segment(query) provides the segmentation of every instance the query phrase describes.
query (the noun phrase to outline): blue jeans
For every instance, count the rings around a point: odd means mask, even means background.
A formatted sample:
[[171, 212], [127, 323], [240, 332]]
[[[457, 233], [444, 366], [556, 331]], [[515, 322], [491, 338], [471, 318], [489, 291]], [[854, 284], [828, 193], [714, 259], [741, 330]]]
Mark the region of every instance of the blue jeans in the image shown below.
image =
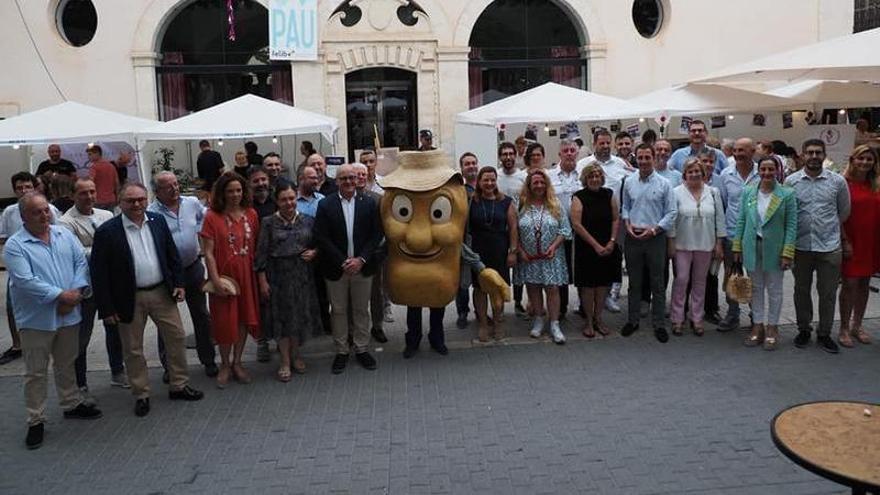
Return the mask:
[[[82, 300], [81, 307], [82, 320], [79, 326], [79, 351], [75, 363], [76, 382], [78, 387], [87, 386], [87, 362], [86, 355], [92, 334], [97, 312], [97, 305], [93, 298]], [[105, 325], [105, 345], [111, 372], [115, 374], [124, 371], [124, 366], [121, 342], [117, 325]]]

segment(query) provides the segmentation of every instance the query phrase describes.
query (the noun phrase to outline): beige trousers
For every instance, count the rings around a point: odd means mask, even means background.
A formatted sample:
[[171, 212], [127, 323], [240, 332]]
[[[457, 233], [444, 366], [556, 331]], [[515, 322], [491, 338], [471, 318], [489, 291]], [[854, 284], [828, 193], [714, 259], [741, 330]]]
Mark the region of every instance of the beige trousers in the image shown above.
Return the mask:
[[349, 305], [352, 318], [351, 334], [355, 353], [365, 352], [369, 343], [370, 335], [369, 329], [370, 317], [368, 309], [370, 300], [372, 284], [372, 277], [365, 277], [359, 274], [352, 276], [343, 274], [338, 281], [326, 280], [328, 296], [331, 306], [331, 318], [333, 338], [337, 354], [349, 354], [349, 347], [348, 343], [349, 327], [348, 323]]
[[44, 413], [47, 395], [47, 373], [50, 355], [53, 361], [53, 369], [57, 393], [61, 407], [66, 411], [73, 409], [83, 401], [76, 383], [74, 364], [79, 351], [78, 337], [79, 324], [59, 328], [55, 332], [28, 329], [24, 328], [20, 330], [22, 351], [25, 366], [24, 391], [28, 425], [30, 426], [42, 423], [46, 420]]
[[152, 290], [136, 291], [133, 317], [130, 323], [119, 323], [119, 332], [124, 354], [124, 361], [132, 392], [138, 398], [149, 398], [150, 390], [147, 366], [143, 348], [144, 333], [147, 317], [151, 318], [156, 325], [165, 345], [171, 390], [180, 390], [189, 383], [185, 350], [185, 335], [177, 306], [168, 293], [166, 287], [163, 285]]

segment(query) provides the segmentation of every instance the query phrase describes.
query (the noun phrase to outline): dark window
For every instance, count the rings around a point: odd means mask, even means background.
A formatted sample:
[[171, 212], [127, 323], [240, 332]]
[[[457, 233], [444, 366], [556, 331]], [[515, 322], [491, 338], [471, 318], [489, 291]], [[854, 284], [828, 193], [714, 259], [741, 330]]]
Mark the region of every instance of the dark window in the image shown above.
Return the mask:
[[293, 105], [290, 63], [284, 62], [270, 62], [268, 55], [268, 11], [255, 0], [233, 0], [234, 14], [235, 41], [230, 40], [225, 0], [196, 0], [179, 11], [168, 24], [160, 46], [161, 58], [157, 68], [160, 114], [161, 120], [170, 120], [246, 94], [253, 94]]
[[80, 47], [89, 43], [94, 37], [97, 27], [97, 13], [91, 0], [62, 0], [58, 5], [56, 12], [56, 22], [59, 33], [66, 42], [75, 47]]
[[855, 0], [854, 15], [854, 25], [853, 32], [856, 33], [875, 28], [880, 27], [880, 0]]
[[580, 53], [583, 41], [577, 29], [566, 12], [551, 0], [496, 0], [485, 9], [475, 24], [470, 39], [471, 48], [469, 68], [470, 108], [477, 107], [550, 81], [574, 87], [585, 88], [586, 65]]
[[640, 35], [646, 38], [652, 38], [659, 32], [663, 22], [663, 8], [661, 0], [634, 0], [632, 8], [632, 17], [635, 26]]

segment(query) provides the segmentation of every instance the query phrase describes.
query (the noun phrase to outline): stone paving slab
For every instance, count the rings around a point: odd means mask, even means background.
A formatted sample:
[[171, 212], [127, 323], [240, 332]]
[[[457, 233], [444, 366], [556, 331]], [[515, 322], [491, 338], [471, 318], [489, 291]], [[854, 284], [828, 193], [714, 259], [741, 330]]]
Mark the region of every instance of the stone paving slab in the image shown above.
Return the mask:
[[[125, 391], [109, 387], [107, 373], [98, 371], [88, 378], [106, 417], [90, 422], [63, 420], [51, 391], [46, 442], [40, 450], [27, 451], [23, 444], [25, 429], [20, 377], [0, 377], [0, 436], [0, 493], [195, 493], [633, 493], [814, 494], [845, 493], [843, 488], [804, 471], [777, 452], [769, 436], [769, 422], [780, 409], [805, 401], [831, 399], [878, 401], [877, 375], [880, 370], [880, 346], [863, 346], [833, 357], [814, 347], [803, 351], [787, 345], [772, 353], [740, 346], [742, 332], [676, 338], [662, 346], [646, 331], [627, 339], [575, 340], [562, 347], [548, 342], [453, 351], [445, 358], [427, 350], [407, 361], [397, 353], [379, 355], [379, 369], [371, 373], [352, 364], [342, 376], [329, 374], [330, 358], [309, 357], [310, 372], [285, 385], [271, 379], [274, 365], [253, 363], [255, 383], [218, 390], [192, 366], [193, 384], [207, 392], [200, 403], [171, 403], [164, 394], [159, 369], [152, 369], [153, 409], [146, 419], [133, 416], [133, 398]], [[880, 320], [869, 320], [872, 336], [880, 339]]]
[[[217, 390], [196, 365], [190, 368], [193, 384], [207, 393], [200, 403], [172, 403], [164, 393], [160, 368], [152, 367], [153, 409], [146, 419], [132, 414], [133, 400], [127, 391], [110, 387], [99, 325], [89, 356], [89, 385], [106, 416], [90, 423], [63, 419], [50, 386], [46, 442], [40, 450], [26, 451], [23, 442], [25, 427], [20, 360], [0, 369], [0, 447], [0, 493], [176, 494], [181, 493], [392, 493], [479, 493], [790, 494], [849, 493], [846, 489], [808, 473], [778, 453], [768, 434], [770, 419], [783, 408], [811, 400], [843, 399], [879, 402], [880, 345], [861, 346], [832, 357], [814, 347], [799, 351], [791, 343], [795, 328], [784, 326], [781, 347], [774, 353], [741, 347], [744, 330], [722, 334], [708, 328], [704, 338], [687, 335], [659, 345], [646, 327], [628, 339], [617, 336], [587, 342], [578, 332], [583, 320], [573, 316], [563, 325], [570, 340], [564, 347], [527, 338], [528, 322], [508, 315], [512, 337], [506, 345], [473, 346], [474, 327], [456, 330], [452, 305], [445, 319], [451, 354], [445, 358], [424, 348], [413, 360], [401, 359], [404, 308], [395, 308], [395, 322], [387, 326], [391, 343], [374, 346], [380, 369], [369, 373], [352, 362], [344, 375], [330, 375], [331, 346], [327, 337], [312, 340], [305, 349], [309, 372], [284, 385], [273, 379], [276, 363], [252, 363], [254, 346], [249, 343], [247, 360], [255, 376], [254, 383]], [[880, 305], [872, 293], [866, 327], [880, 343]], [[622, 315], [609, 315], [609, 325], [621, 325]], [[4, 322], [0, 347], [9, 346]], [[153, 343], [146, 352], [156, 366]], [[197, 363], [193, 350], [188, 362]]]

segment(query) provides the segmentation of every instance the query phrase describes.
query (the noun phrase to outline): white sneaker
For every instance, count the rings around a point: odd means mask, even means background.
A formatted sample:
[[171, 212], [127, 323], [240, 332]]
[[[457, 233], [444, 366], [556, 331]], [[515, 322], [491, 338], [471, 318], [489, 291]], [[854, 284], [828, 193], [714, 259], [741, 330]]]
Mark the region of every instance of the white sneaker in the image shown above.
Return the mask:
[[608, 311], [613, 313], [617, 313], [621, 312], [621, 308], [615, 299], [609, 296], [605, 300], [605, 307]]
[[110, 386], [118, 387], [126, 389], [130, 388], [130, 385], [128, 381], [127, 376], [124, 371], [117, 373], [111, 373]]
[[562, 332], [558, 321], [550, 321], [550, 332], [554, 342], [555, 343], [560, 345], [565, 344], [566, 340], [564, 335]]
[[533, 321], [532, 327], [530, 333], [529, 332], [530, 337], [535, 338], [540, 338], [543, 329], [544, 319], [542, 316], [536, 316]]
[[391, 306], [389, 306], [385, 308], [384, 315], [384, 322], [391, 323], [395, 321], [393, 315]]
[[88, 386], [84, 386], [79, 388], [82, 399], [82, 403], [88, 406], [93, 406], [97, 404], [96, 400], [89, 392]]

